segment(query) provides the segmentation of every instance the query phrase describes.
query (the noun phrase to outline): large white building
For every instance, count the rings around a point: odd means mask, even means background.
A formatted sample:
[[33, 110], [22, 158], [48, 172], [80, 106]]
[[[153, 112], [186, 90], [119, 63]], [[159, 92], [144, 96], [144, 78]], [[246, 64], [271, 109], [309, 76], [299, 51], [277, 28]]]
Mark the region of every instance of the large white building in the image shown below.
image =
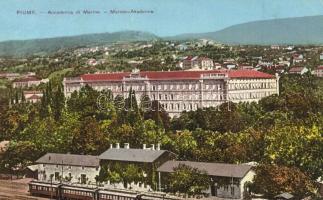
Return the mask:
[[38, 86], [39, 85], [42, 83], [46, 83], [50, 80], [46, 79], [38, 79], [37, 77], [33, 76], [29, 76], [27, 77], [22, 78], [18, 79], [17, 78], [14, 82], [13, 80], [13, 88], [26, 88], [34, 86]]
[[225, 102], [231, 101], [234, 102], [250, 102], [257, 101], [264, 97], [274, 94], [278, 94], [279, 88], [279, 78], [272, 75], [257, 71], [251, 70], [211, 70], [209, 71], [172, 71], [162, 72], [142, 71], [124, 72], [97, 74], [85, 74], [75, 78], [65, 78], [63, 82], [64, 86], [64, 94], [68, 97], [75, 91], [79, 91], [83, 86], [88, 85], [99, 91], [106, 90], [111, 90], [114, 96], [120, 95], [127, 99], [130, 89], [135, 90], [138, 102], [144, 94], [149, 96], [150, 100], [158, 100], [171, 117], [178, 115], [184, 110], [189, 111], [207, 107], [215, 107]]

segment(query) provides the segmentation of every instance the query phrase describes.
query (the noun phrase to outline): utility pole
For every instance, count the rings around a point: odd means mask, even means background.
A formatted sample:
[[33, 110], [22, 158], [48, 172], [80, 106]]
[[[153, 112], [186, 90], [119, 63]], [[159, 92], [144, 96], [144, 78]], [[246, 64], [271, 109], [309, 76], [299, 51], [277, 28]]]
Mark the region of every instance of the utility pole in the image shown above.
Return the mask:
[[62, 162], [62, 169], [61, 182], [60, 180], [61, 184], [64, 176], [63, 175], [63, 159]]
[[52, 199], [52, 193], [53, 189], [52, 182], [53, 177], [54, 176], [50, 175], [51, 187], [51, 198], [49, 199]]

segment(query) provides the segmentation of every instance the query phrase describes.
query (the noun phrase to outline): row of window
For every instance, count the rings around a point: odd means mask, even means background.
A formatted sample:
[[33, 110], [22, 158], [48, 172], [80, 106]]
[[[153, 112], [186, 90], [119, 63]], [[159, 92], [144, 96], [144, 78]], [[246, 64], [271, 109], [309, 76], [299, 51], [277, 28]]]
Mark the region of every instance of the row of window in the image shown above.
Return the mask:
[[83, 196], [93, 197], [94, 196], [93, 192], [81, 191], [76, 190], [64, 189], [63, 192], [65, 194], [69, 194]]
[[[70, 166], [66, 166], [63, 168], [72, 169], [72, 166], [68, 165]], [[63, 165], [58, 165], [57, 163], [56, 168], [61, 168], [62, 166]], [[46, 168], [46, 164], [43, 164], [43, 168]], [[99, 169], [99, 167], [96, 167], [96, 171], [100, 170]], [[84, 166], [81, 167], [83, 171], [85, 168]]]
[[229, 94], [228, 96], [229, 100], [236, 100], [253, 99], [259, 99], [263, 98], [267, 96], [269, 96], [275, 93], [276, 92], [258, 92], [256, 93], [243, 93]]
[[178, 103], [174, 104], [172, 103], [166, 104], [168, 103], [161, 104], [161, 106], [167, 111], [171, 110], [178, 111], [186, 110], [189, 111], [195, 110], [199, 108], [199, 105], [198, 104], [188, 103], [189, 104], [182, 103], [184, 104]]
[[[198, 82], [197, 84], [180, 84], [172, 85], [174, 84], [166, 85], [152, 85], [150, 89], [152, 92], [153, 91], [157, 91], [178, 90], [198, 90], [202, 88]], [[115, 92], [120, 91], [122, 91], [122, 86], [120, 85], [107, 85], [99, 84], [101, 85], [95, 84], [90, 84], [88, 85], [100, 91], [103, 90], [110, 90]], [[131, 88], [136, 91], [143, 91], [150, 90], [144, 85], [126, 85], [124, 89], [124, 90], [129, 91]], [[210, 90], [222, 90], [224, 85], [220, 84], [205, 84], [201, 86], [203, 89]], [[67, 92], [71, 92], [79, 89], [80, 86], [74, 85], [69, 85], [67, 88]]]
[[212, 93], [205, 93], [204, 95], [203, 93], [203, 98], [201, 94], [183, 94], [179, 95], [169, 94], [161, 94], [155, 95], [157, 94], [152, 94], [150, 98], [152, 100], [177, 100], [181, 101], [194, 100], [202, 100], [200, 99], [207, 100], [221, 100], [225, 99], [223, 94], [217, 93], [216, 94]]
[[250, 89], [272, 89], [276, 87], [276, 83], [267, 83], [261, 82], [263, 83], [242, 83], [230, 84], [228, 85], [229, 89], [229, 90], [233, 90]]
[[125, 197], [116, 195], [106, 194], [100, 194], [100, 199], [116, 200], [132, 200], [135, 198], [131, 197]]
[[32, 185], [31, 188], [32, 190], [45, 191], [51, 191], [55, 192], [56, 190], [56, 188], [53, 188], [44, 186], [40, 186]]
[[[262, 82], [260, 83], [234, 83], [228, 84], [228, 89], [231, 90], [238, 90], [259, 89], [273, 89], [277, 86], [275, 82], [266, 83], [268, 82]], [[188, 84], [166, 85], [153, 85], [151, 86], [150, 91], [159, 91], [180, 90], [178, 91], [188, 90], [192, 91], [201, 89], [200, 83], [196, 83], [198, 84]], [[150, 90], [144, 85], [127, 85], [122, 89], [122, 85], [105, 85], [89, 84], [89, 85], [97, 90], [101, 91], [104, 90], [110, 90], [114, 92], [121, 92], [124, 88], [125, 91], [129, 91], [131, 88], [136, 91], [143, 91]], [[217, 91], [221, 91], [225, 88], [223, 84], [203, 84], [202, 89], [207, 90]], [[79, 89], [81, 87], [74, 85], [73, 86], [69, 86], [66, 88], [66, 92], [72, 92]]]

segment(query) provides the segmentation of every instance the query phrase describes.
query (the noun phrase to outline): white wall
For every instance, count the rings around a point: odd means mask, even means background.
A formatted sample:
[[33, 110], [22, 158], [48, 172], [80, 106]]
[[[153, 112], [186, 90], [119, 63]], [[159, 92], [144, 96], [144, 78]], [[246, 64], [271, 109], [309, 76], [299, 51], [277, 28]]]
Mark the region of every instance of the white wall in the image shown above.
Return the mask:
[[[71, 174], [72, 178], [70, 182], [73, 183], [80, 183], [81, 175], [84, 174], [86, 175], [86, 178], [88, 178], [87, 183], [94, 184], [96, 183], [95, 177], [99, 175], [100, 167], [92, 167], [72, 166], [68, 166], [64, 165], [63, 168], [63, 178], [68, 177], [69, 177], [69, 173]], [[38, 179], [41, 181], [50, 181], [50, 175], [53, 174], [55, 175], [55, 172], [59, 172], [60, 177], [62, 174], [62, 165], [58, 165], [44, 164], [39, 164], [38, 167]], [[55, 177], [53, 177], [53, 181], [55, 181]]]
[[[128, 96], [128, 90], [131, 88], [135, 90], [138, 103], [142, 94], [146, 94], [149, 95], [151, 100], [157, 100], [166, 107], [165, 109], [171, 117], [180, 115], [181, 112], [185, 110], [196, 110], [197, 108], [208, 107], [215, 107], [226, 101], [226, 99], [236, 103], [241, 102], [258, 102], [261, 98], [278, 93], [278, 83], [276, 78], [266, 79], [261, 78], [257, 79], [249, 78], [251, 79], [230, 79], [227, 81], [220, 79], [186, 80], [171, 80], [157, 81], [141, 80], [143, 81], [112, 82], [89, 83], [90, 86], [97, 90], [111, 89], [115, 98], [116, 95]], [[80, 79], [78, 80], [64, 81], [65, 95], [68, 96], [74, 91], [78, 91], [84, 84]], [[228, 96], [224, 95], [226, 87], [228, 90]], [[179, 109], [177, 109], [177, 105], [181, 105]], [[124, 91], [121, 90], [122, 86], [124, 87]]]
[[255, 171], [251, 170], [250, 170], [241, 181], [240, 186], [241, 193], [241, 197], [243, 197], [245, 183], [249, 182], [253, 182], [253, 180], [256, 174]]
[[[255, 176], [255, 172], [252, 170], [250, 170], [240, 181], [239, 185], [231, 184], [218, 188], [216, 194], [217, 192], [217, 196], [211, 196], [211, 187], [208, 188], [210, 189], [203, 191], [208, 194], [209, 194], [209, 197], [205, 199], [216, 199], [220, 198], [229, 199], [243, 199], [244, 190], [244, 186], [246, 182], [253, 182], [254, 176]], [[235, 188], [234, 189], [234, 192], [232, 196], [231, 191], [231, 187]], [[215, 186], [217, 185], [215, 182]]]

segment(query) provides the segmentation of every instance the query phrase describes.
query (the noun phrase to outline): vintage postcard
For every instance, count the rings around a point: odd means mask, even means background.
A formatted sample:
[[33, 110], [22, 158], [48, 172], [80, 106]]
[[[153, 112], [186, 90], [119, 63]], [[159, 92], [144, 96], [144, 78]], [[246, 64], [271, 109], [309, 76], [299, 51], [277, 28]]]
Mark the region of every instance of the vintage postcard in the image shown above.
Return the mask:
[[216, 200], [239, 199], [316, 200], [323, 199], [323, 0], [85, 0], [1, 0], [0, 8], [0, 199], [40, 200], [44, 199], [71, 200]]

